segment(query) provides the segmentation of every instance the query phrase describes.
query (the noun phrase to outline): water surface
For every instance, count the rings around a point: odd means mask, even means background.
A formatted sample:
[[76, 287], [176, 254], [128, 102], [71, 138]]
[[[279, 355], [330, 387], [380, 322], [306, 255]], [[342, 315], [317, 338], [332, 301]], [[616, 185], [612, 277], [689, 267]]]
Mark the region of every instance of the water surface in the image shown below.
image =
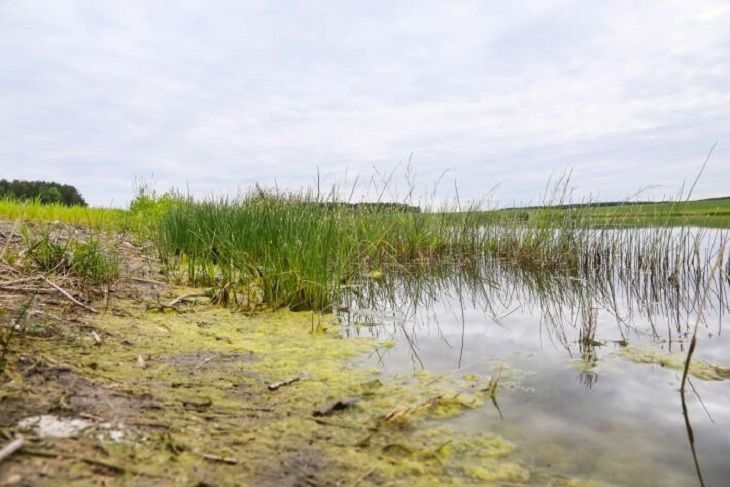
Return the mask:
[[366, 280], [352, 290], [350, 312], [340, 315], [350, 336], [374, 335], [395, 341], [396, 346], [369, 357], [367, 362], [389, 374], [404, 374], [419, 370], [457, 374], [471, 372], [506, 377], [495, 403], [470, 412], [452, 421], [456, 428], [499, 433], [518, 445], [520, 460], [536, 469], [611, 485], [727, 485], [730, 471], [730, 381], [709, 381], [692, 378], [685, 395], [687, 414], [683, 414], [683, 400], [679, 390], [682, 371], [652, 363], [635, 363], [628, 351], [653, 350], [659, 355], [685, 354], [693, 328], [698, 325], [698, 344], [694, 359], [730, 366], [730, 340], [726, 332], [730, 284], [726, 261], [715, 267], [720, 238], [700, 233], [701, 244], [672, 254], [690, 256], [655, 264], [595, 266], [572, 272], [524, 272], [507, 263], [487, 259], [416, 277], [398, 274], [379, 281]]

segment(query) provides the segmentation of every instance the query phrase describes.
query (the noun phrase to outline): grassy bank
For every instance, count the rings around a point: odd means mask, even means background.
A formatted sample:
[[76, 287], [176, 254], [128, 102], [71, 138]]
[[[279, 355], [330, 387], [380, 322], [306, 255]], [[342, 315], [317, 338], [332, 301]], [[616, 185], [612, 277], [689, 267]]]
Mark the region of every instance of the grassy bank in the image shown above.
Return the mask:
[[[464, 433], [445, 422], [482, 406], [504, 388], [518, 383], [519, 376], [500, 372], [499, 379], [473, 373], [423, 374], [392, 377], [361, 365], [366, 355], [393, 348], [393, 342], [363, 338], [343, 340], [344, 326], [328, 314], [280, 311], [245, 314], [210, 304], [207, 298], [192, 300], [188, 288], [174, 288], [155, 279], [159, 265], [145, 250], [109, 232], [112, 240], [98, 242], [92, 232], [67, 225], [51, 225], [52, 233], [35, 234], [39, 226], [29, 225], [16, 231], [8, 224], [0, 225], [0, 268], [3, 273], [0, 297], [0, 445], [19, 445], [0, 461], [0, 485], [384, 485], [549, 482], [551, 473], [535, 469], [511, 455], [516, 447], [501, 437], [484, 433]], [[108, 251], [120, 253], [116, 268], [99, 265]], [[114, 274], [91, 272], [104, 269]]]
[[[461, 293], [484, 294], [486, 303], [502, 303], [505, 317], [511, 299], [539, 306], [557, 342], [571, 345], [563, 331], [567, 309], [580, 326], [581, 377], [590, 382], [595, 361], [597, 309], [620, 308], [618, 301], [635, 299], [654, 310], [666, 302], [682, 324], [681, 310], [694, 315], [708, 276], [708, 262], [723, 240], [714, 230], [628, 225], [596, 226], [583, 207], [535, 208], [535, 217], [488, 220], [477, 210], [428, 212], [397, 205], [352, 205], [323, 200], [311, 194], [289, 194], [256, 190], [238, 199], [138, 198], [129, 210], [93, 210], [4, 203], [5, 218], [40, 221], [40, 225], [0, 227], [0, 264], [9, 277], [3, 281], [12, 311], [0, 337], [0, 361], [8, 364], [0, 428], [27, 432], [21, 421], [53, 414], [86, 420], [85, 433], [51, 442], [36, 437], [15, 459], [9, 474], [35, 480], [41, 457], [43, 472], [55, 485], [69, 479], [69, 463], [81, 479], [102, 473], [119, 480], [234, 485], [242, 482], [336, 484], [532, 483], [573, 485], [573, 479], [551, 475], [511, 457], [513, 446], [501, 438], [448, 429], [439, 420], [461, 415], [495, 399], [498, 388], [517, 384], [499, 365], [496, 378], [463, 372], [460, 352], [458, 368], [448, 374], [385, 378], [367, 369], [357, 369], [355, 359], [393, 347], [393, 343], [365, 339], [341, 340], [347, 330], [326, 314], [260, 310], [266, 308], [328, 310], [345, 305], [355, 319], [359, 304], [390, 302], [388, 309], [401, 310], [410, 292], [416, 304], [426, 293], [440, 305], [446, 291]], [[677, 368], [679, 356], [638, 351], [631, 360]], [[728, 369], [694, 362], [689, 372], [702, 379], [726, 378]], [[216, 293], [171, 286], [160, 277], [161, 267], [172, 282], [213, 287]], [[261, 312], [243, 314], [209, 304], [209, 294], [221, 303]], [[118, 228], [154, 242], [134, 245], [114, 230]], [[95, 228], [101, 233], [48, 222], [52, 219]], [[514, 285], [496, 277], [518, 270]], [[101, 242], [97, 234], [116, 239]]]
[[0, 200], [0, 219], [8, 221], [48, 223], [57, 222], [97, 230], [122, 231], [134, 230], [140, 227], [140, 223], [133, 213], [125, 209], [75, 206], [66, 206], [59, 204], [43, 204], [39, 200], [25, 201], [18, 201], [5, 198]]
[[[556, 205], [549, 209], [555, 212], [569, 213], [578, 217], [585, 223], [595, 227], [636, 226], [698, 226], [716, 228], [730, 228], [730, 197], [689, 201], [675, 201], [632, 203], [596, 203]], [[548, 209], [544, 206], [540, 207], [512, 208], [488, 213], [484, 217], [493, 220], [506, 219], [537, 220], [542, 219]]]
[[624, 269], [649, 271], [671, 276], [683, 266], [701, 272], [704, 262], [699, 256], [697, 232], [705, 235], [712, 230], [687, 231], [670, 228], [693, 226], [696, 222], [723, 227], [730, 204], [730, 199], [677, 203], [663, 203], [608, 206], [592, 205], [567, 205], [483, 212], [475, 208], [456, 211], [417, 211], [406, 205], [381, 204], [355, 205], [320, 198], [312, 193], [282, 193], [257, 189], [239, 198], [221, 198], [196, 201], [173, 192], [161, 197], [141, 192], [128, 210], [72, 207], [0, 200], [0, 218], [11, 220], [56, 221], [106, 231], [128, 231], [140, 238], [154, 241], [168, 277], [177, 282], [218, 288], [217, 301], [252, 308], [261, 306], [324, 310], [340, 305], [342, 292], [368, 279], [378, 279], [391, 271], [422, 273], [438, 265], [462, 265], [493, 257], [522, 269], [539, 272], [558, 270], [576, 275], [591, 269], [619, 266]]

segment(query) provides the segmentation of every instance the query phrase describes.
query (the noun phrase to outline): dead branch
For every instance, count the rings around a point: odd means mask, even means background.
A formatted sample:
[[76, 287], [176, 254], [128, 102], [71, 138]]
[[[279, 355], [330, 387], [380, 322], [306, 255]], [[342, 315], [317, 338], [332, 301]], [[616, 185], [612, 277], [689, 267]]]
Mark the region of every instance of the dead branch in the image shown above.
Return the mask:
[[304, 373], [288, 379], [280, 382], [273, 383], [268, 385], [268, 389], [272, 391], [276, 390], [282, 387], [290, 385], [299, 381], [307, 377], [308, 373]]
[[29, 317], [30, 316], [46, 316], [60, 322], [62, 318], [54, 314], [48, 312], [37, 310], [32, 310], [28, 312]]
[[33, 287], [31, 286], [24, 286], [0, 285], [0, 289], [13, 292], [33, 293], [42, 294], [49, 294], [56, 293], [55, 289]]
[[130, 468], [118, 465], [99, 459], [83, 457], [63, 452], [59, 453], [48, 451], [32, 449], [23, 449], [24, 454], [46, 458], [66, 458], [85, 463], [93, 467], [99, 467], [107, 469], [116, 474], [121, 475], [128, 472], [133, 473], [136, 475], [147, 475]]
[[313, 416], [318, 417], [327, 416], [331, 415], [335, 412], [340, 411], [346, 409], [352, 405], [356, 402], [356, 398], [342, 398], [337, 400], [329, 402], [323, 405], [312, 413]]
[[208, 293], [202, 292], [191, 292], [193, 293], [188, 293], [181, 296], [171, 301], [164, 306], [167, 307], [173, 307], [183, 301], [191, 298], [200, 297], [209, 297]]
[[201, 453], [201, 457], [211, 461], [233, 465], [237, 465], [240, 461], [238, 459], [231, 457], [223, 457], [211, 454]]
[[30, 282], [38, 280], [43, 278], [43, 276], [35, 276], [31, 277], [24, 277], [22, 278], [5, 281], [0, 282], [0, 286], [4, 287], [7, 286], [13, 286], [22, 283]]
[[87, 310], [98, 314], [98, 311], [93, 308], [92, 307], [82, 303], [76, 299], [66, 291], [62, 288], [52, 282], [47, 278], [43, 277], [44, 281], [49, 285], [58, 291], [75, 304]]
[[163, 286], [167, 284], [160, 281], [149, 279], [142, 278], [131, 276], [127, 278], [133, 281], [150, 284]]
[[1, 266], [7, 270], [15, 274], [21, 274], [20, 271], [13, 266], [9, 264], [5, 258], [5, 256], [0, 253], [0, 266]]
[[19, 436], [4, 447], [0, 451], [0, 462], [9, 457], [17, 451], [23, 446], [25, 440], [24, 440], [23, 436]]
[[119, 475], [123, 475], [127, 472], [127, 468], [123, 466], [111, 463], [104, 460], [91, 458], [84, 458], [76, 457], [75, 459], [79, 460], [93, 467], [99, 467], [107, 469], [115, 474]]
[[356, 424], [350, 424], [334, 421], [324, 419], [320, 417], [308, 417], [307, 419], [311, 420], [318, 424], [326, 426], [330, 426], [360, 431], [364, 429], [368, 431], [375, 431], [378, 429], [363, 426]]

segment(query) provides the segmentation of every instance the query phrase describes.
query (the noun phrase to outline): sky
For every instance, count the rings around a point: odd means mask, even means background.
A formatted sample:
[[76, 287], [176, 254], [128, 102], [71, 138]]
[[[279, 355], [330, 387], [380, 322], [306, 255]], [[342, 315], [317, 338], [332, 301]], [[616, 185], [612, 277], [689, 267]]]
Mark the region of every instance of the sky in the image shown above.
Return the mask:
[[257, 183], [289, 190], [338, 185], [346, 197], [373, 198], [389, 179], [383, 198], [439, 201], [451, 198], [505, 206], [540, 202], [551, 180], [569, 172], [573, 199], [613, 200], [675, 197], [695, 179], [713, 143], [718, 143], [692, 197], [730, 195], [730, 3], [725, 0], [663, 1], [346, 1], [70, 1], [0, 0], [0, 178], [51, 180], [75, 185], [91, 205], [125, 206], [140, 180], [162, 192], [173, 186], [197, 197], [241, 191]]

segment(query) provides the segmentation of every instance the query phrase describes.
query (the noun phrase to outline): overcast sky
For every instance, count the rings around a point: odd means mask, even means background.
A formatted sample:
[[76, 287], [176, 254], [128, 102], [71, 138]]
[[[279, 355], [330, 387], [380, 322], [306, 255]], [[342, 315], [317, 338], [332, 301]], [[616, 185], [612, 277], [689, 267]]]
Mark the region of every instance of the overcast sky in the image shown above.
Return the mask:
[[455, 180], [461, 199], [477, 199], [490, 194], [502, 204], [539, 200], [550, 177], [571, 169], [576, 198], [622, 199], [650, 185], [641, 198], [676, 194], [683, 182], [693, 180], [713, 142], [719, 142], [694, 196], [709, 197], [730, 194], [730, 1], [434, 1], [397, 2], [267, 1], [132, 2], [0, 0], [0, 178], [52, 180], [76, 185], [91, 204], [123, 206], [132, 197], [135, 177], [153, 178], [159, 191], [175, 186], [197, 195], [234, 191], [257, 182], [292, 189], [314, 183], [318, 170], [323, 184], [360, 177], [362, 192], [375, 171], [394, 172], [402, 195], [409, 156], [418, 195], [440, 178], [442, 193], [453, 193]]

